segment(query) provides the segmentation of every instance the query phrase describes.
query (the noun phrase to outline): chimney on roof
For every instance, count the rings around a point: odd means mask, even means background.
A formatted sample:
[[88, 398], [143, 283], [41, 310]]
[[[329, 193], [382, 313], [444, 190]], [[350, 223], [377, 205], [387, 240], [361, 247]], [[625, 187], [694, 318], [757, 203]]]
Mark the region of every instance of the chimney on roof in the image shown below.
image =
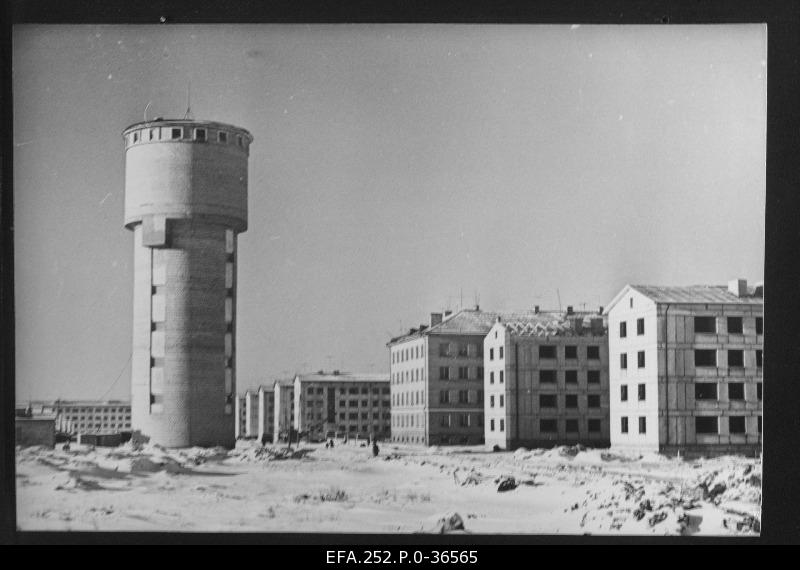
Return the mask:
[[317, 374], [319, 375], [323, 375], [324, 373], [325, 372], [321, 369], [319, 370], [318, 370]]
[[442, 313], [430, 313], [430, 327], [440, 324], [442, 321]]
[[444, 318], [445, 318], [449, 317], [452, 313], [452, 311], [450, 310], [445, 310], [444, 314]]
[[735, 279], [728, 282], [728, 288], [729, 292], [739, 297], [743, 297], [747, 296], [747, 281], [744, 279]]
[[567, 314], [569, 315], [573, 314], [573, 306], [567, 306]]
[[539, 305], [535, 305], [534, 308], [534, 313], [537, 314], [540, 312], [540, 307]]
[[338, 370], [334, 370], [333, 373], [333, 375], [338, 376], [340, 373], [340, 371]]
[[498, 323], [502, 322], [502, 320], [501, 316], [498, 315], [496, 318], [496, 322]]
[[604, 310], [604, 307], [602, 306], [600, 306], [598, 312], [599, 315], [602, 315]]

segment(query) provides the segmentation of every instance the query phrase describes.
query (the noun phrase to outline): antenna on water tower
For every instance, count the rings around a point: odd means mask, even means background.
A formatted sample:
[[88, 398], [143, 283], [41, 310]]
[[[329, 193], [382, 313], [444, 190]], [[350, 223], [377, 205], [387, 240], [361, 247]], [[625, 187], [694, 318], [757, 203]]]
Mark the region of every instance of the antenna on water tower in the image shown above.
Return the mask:
[[189, 80], [187, 87], [187, 108], [185, 114], [183, 118], [185, 120], [193, 120], [191, 109], [191, 83]]

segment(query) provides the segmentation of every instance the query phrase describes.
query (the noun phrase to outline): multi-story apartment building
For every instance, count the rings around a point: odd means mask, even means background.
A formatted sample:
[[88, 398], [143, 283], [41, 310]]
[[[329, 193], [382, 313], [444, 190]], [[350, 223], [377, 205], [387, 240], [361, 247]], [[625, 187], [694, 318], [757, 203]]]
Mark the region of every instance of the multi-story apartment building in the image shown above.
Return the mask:
[[392, 400], [392, 441], [426, 445], [477, 444], [484, 443], [484, 338], [499, 316], [505, 320], [525, 318], [534, 312], [504, 313], [481, 311], [477, 305], [474, 309], [463, 309], [455, 313], [431, 313], [430, 325], [423, 325], [389, 341]]
[[243, 395], [238, 396], [236, 413], [238, 420], [237, 426], [239, 430], [235, 437], [239, 438], [251, 438], [261, 440], [266, 435], [268, 440], [274, 440], [275, 414], [276, 409], [275, 400], [275, 389], [274, 384], [262, 385], [257, 388], [248, 389]]
[[275, 389], [273, 384], [260, 386], [257, 391], [258, 411], [257, 424], [258, 422], [257, 436], [260, 441], [264, 441], [264, 436], [268, 440], [273, 440], [274, 436], [273, 432], [275, 420]]
[[259, 398], [258, 389], [249, 389], [244, 393], [245, 415], [245, 430], [244, 437], [249, 438], [257, 438], [259, 431], [259, 427], [258, 423], [259, 417]]
[[569, 306], [566, 312], [554, 311], [535, 313], [526, 317], [504, 321], [500, 316], [485, 338], [483, 351], [485, 372], [484, 431], [486, 444], [504, 449], [522, 446], [537, 447], [580, 443], [596, 447], [609, 446], [608, 339], [602, 313], [574, 313]]
[[390, 435], [390, 391], [388, 374], [362, 374], [346, 373], [336, 370], [331, 373], [320, 371], [314, 374], [303, 374], [295, 376], [294, 385], [294, 396], [295, 404], [294, 425], [299, 433], [306, 433], [310, 440], [322, 440], [330, 433], [345, 435], [349, 437], [374, 437], [386, 440]]
[[235, 438], [237, 439], [246, 437], [247, 427], [247, 419], [246, 412], [247, 408], [246, 403], [246, 395], [237, 394], [234, 401], [234, 412], [236, 420], [235, 425]]
[[274, 401], [274, 407], [273, 418], [274, 426], [272, 431], [274, 444], [289, 438], [289, 434], [294, 428], [294, 413], [295, 409], [294, 392], [294, 379], [290, 380], [278, 380], [273, 383]]
[[626, 285], [607, 308], [609, 332], [611, 445], [669, 452], [685, 451], [693, 453], [758, 452], [761, 444], [762, 408], [763, 310], [763, 285], [749, 289], [745, 280], [737, 279], [724, 286], [682, 286], [674, 287]]

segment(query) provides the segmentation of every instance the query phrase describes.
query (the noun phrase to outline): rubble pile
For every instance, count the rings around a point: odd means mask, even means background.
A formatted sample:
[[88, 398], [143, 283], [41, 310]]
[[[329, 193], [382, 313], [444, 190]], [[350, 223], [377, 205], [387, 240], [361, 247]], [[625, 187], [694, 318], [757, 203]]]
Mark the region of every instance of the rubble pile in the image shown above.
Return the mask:
[[234, 461], [250, 463], [294, 459], [303, 459], [314, 450], [310, 448], [300, 448], [300, 449], [284, 447], [257, 446], [237, 448], [228, 453], [228, 457]]
[[686, 484], [677, 484], [667, 481], [649, 480], [642, 478], [617, 478], [608, 491], [587, 491], [587, 495], [583, 502], [574, 504], [564, 512], [582, 511], [581, 527], [594, 532], [622, 531], [629, 532], [689, 535], [701, 530], [704, 513], [709, 506], [718, 507], [724, 514], [722, 525], [735, 533], [760, 533], [761, 468], [756, 465], [743, 465], [714, 468], [713, 464]]
[[440, 534], [459, 532], [465, 532], [465, 526], [462, 518], [458, 513], [453, 512], [440, 516], [433, 516], [423, 522], [423, 525], [419, 532], [423, 533]]

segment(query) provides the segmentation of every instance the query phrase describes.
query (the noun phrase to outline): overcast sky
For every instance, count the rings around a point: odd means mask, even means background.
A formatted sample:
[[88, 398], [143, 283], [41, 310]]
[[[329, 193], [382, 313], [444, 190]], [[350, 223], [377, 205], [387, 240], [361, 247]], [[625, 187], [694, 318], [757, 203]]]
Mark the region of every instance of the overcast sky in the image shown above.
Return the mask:
[[429, 312], [476, 303], [486, 310], [557, 308], [559, 302], [589, 309], [607, 304], [625, 284], [722, 284], [735, 277], [763, 279], [764, 241], [766, 93], [766, 26], [381, 25], [91, 26], [15, 26], [13, 39], [15, 260], [17, 398], [129, 398], [132, 319], [133, 234], [123, 228], [124, 127], [141, 120], [149, 101], [149, 116], [183, 117], [189, 82], [193, 117], [231, 123], [248, 129], [255, 137], [250, 153], [249, 230], [239, 237], [237, 356], [238, 391], [302, 370], [331, 369], [388, 372], [388, 338], [427, 320]]

